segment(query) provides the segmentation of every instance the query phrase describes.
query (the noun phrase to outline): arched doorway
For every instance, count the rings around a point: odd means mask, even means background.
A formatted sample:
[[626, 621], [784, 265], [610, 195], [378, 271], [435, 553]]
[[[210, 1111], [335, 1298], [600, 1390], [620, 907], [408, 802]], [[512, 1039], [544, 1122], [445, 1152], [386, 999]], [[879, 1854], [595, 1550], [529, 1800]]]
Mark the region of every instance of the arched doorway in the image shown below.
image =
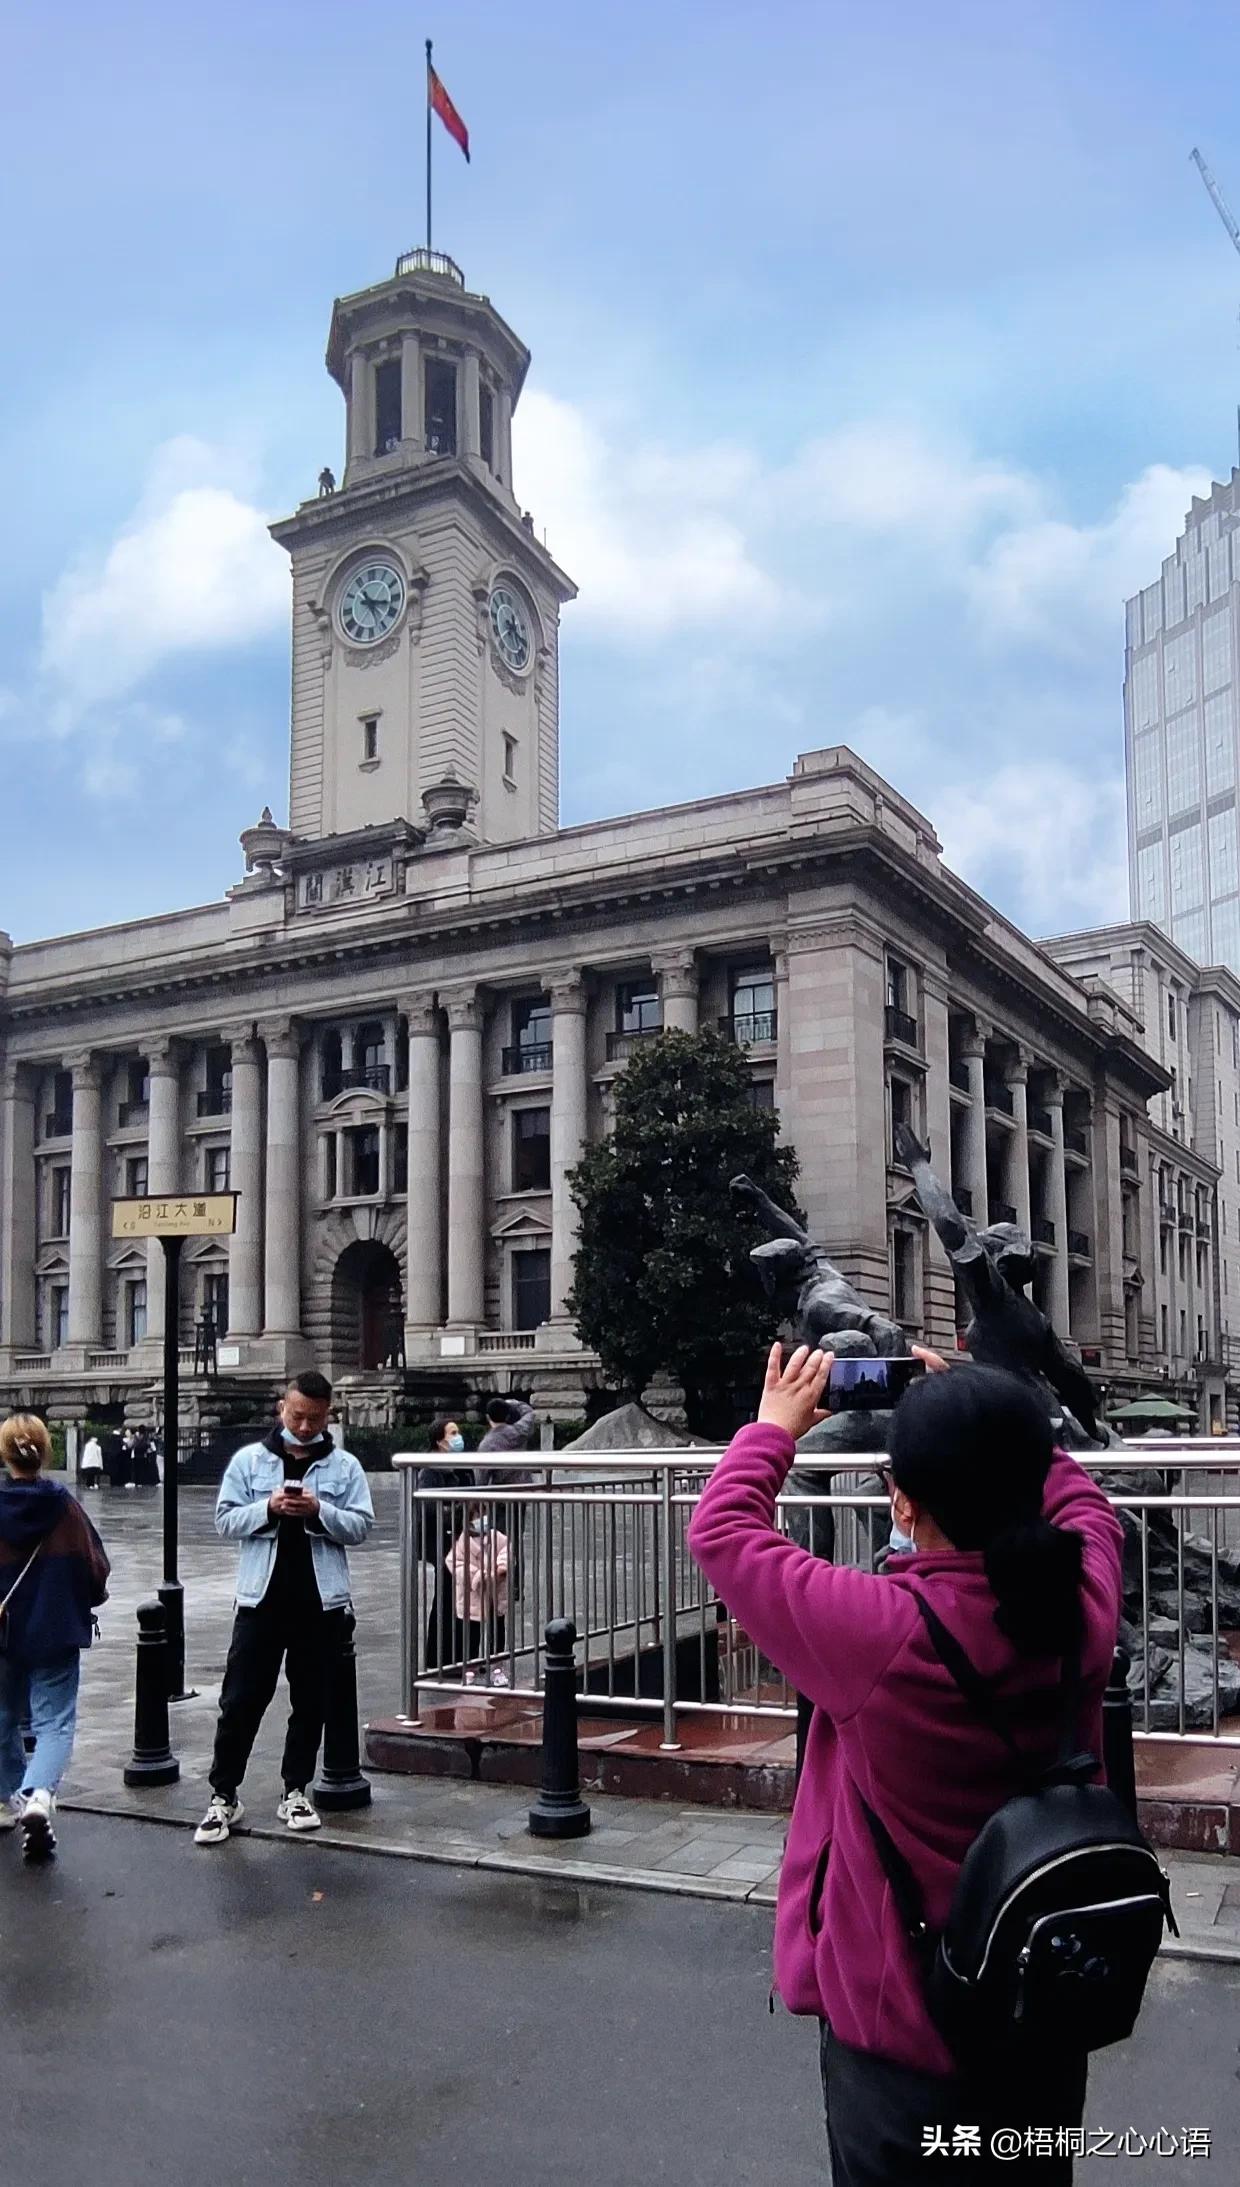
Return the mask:
[[333, 1361], [337, 1369], [350, 1366], [369, 1371], [400, 1364], [403, 1326], [403, 1292], [399, 1261], [388, 1246], [376, 1240], [358, 1240], [346, 1247], [336, 1262], [332, 1278]]

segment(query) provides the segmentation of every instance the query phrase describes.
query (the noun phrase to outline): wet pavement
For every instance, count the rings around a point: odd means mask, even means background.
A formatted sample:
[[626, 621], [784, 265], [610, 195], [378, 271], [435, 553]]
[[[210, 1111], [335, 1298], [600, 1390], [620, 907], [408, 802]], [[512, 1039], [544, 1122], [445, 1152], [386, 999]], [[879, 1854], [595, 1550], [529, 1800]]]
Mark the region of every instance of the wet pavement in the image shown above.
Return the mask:
[[[407, 2187], [632, 2187], [665, 2180], [683, 2187], [819, 2187], [828, 2175], [819, 2122], [813, 2028], [766, 2012], [770, 1915], [757, 1907], [666, 1899], [584, 1885], [360, 1859], [316, 1841], [274, 1844], [243, 1838], [209, 1854], [194, 1852], [184, 1834], [126, 1821], [66, 1815], [60, 1860], [46, 1871], [23, 1870], [13, 1845], [0, 1845], [0, 1973], [5, 1995], [5, 2177], [123, 2187], [158, 2178], [187, 2187]], [[1079, 2179], [1180, 2181], [1230, 2175], [1240, 2126], [1240, 1969], [1161, 1963], [1138, 2039], [1097, 2062], [1086, 2115], [1092, 2130], [1210, 2134], [1214, 2176], [1186, 2157], [1098, 2157], [1077, 2167]]]

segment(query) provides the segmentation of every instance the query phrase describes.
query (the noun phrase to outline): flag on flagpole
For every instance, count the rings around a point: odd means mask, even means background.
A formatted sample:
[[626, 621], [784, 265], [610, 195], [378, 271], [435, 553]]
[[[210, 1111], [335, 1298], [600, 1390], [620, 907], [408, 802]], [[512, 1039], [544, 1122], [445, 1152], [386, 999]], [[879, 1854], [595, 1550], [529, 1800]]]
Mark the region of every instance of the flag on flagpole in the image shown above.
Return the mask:
[[430, 107], [439, 117], [449, 134], [457, 143], [469, 163], [470, 159], [469, 136], [468, 130], [433, 65], [428, 60], [428, 98]]

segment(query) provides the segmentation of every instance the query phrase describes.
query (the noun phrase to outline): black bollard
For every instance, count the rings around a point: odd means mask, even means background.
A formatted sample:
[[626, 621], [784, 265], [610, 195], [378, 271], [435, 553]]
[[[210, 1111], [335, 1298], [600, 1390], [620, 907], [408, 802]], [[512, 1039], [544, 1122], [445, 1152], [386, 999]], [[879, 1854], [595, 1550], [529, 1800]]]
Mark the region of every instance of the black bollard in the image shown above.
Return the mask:
[[591, 1810], [580, 1796], [578, 1743], [576, 1670], [574, 1652], [577, 1631], [571, 1619], [554, 1619], [545, 1628], [545, 1654], [541, 1791], [528, 1813], [528, 1833], [540, 1838], [569, 1838], [587, 1834], [591, 1828]]
[[179, 1762], [172, 1752], [169, 1739], [166, 1613], [158, 1600], [148, 1600], [137, 1606], [138, 1632], [136, 1666], [134, 1744], [132, 1758], [122, 1774], [125, 1785], [132, 1787], [166, 1786], [179, 1780]]
[[370, 1781], [361, 1773], [360, 1762], [355, 1647], [354, 1642], [355, 1618], [349, 1609], [343, 1615], [341, 1644], [325, 1665], [324, 1728], [321, 1770], [313, 1789], [315, 1803], [324, 1811], [345, 1811], [370, 1805], [372, 1797]]
[[1136, 1820], [1138, 1812], [1136, 1792], [1132, 1702], [1128, 1684], [1130, 1658], [1122, 1646], [1116, 1648], [1103, 1705], [1103, 1754], [1106, 1782]]

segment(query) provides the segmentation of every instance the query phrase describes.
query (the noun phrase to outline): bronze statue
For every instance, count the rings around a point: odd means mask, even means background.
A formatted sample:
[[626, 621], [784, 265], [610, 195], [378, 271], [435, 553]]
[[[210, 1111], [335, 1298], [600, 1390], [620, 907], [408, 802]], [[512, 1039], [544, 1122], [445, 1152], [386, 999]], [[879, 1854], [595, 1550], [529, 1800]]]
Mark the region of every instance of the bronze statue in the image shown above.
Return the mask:
[[772, 1234], [770, 1241], [751, 1250], [750, 1258], [772, 1300], [795, 1327], [798, 1340], [818, 1347], [836, 1331], [854, 1330], [869, 1338], [878, 1357], [908, 1356], [909, 1344], [900, 1326], [868, 1305], [800, 1225], [745, 1174], [731, 1179], [730, 1190], [735, 1198], [750, 1203]]
[[980, 1231], [960, 1210], [930, 1166], [930, 1152], [904, 1123], [896, 1124], [893, 1136], [896, 1156], [911, 1172], [919, 1204], [940, 1238], [972, 1306], [974, 1317], [966, 1333], [966, 1345], [974, 1360], [1019, 1374], [1052, 1391], [1077, 1425], [1095, 1442], [1106, 1441], [1097, 1423], [1094, 1390], [1083, 1368], [1068, 1354], [1048, 1319], [1026, 1294], [1036, 1266], [1031, 1241], [1017, 1225], [1003, 1222]]

